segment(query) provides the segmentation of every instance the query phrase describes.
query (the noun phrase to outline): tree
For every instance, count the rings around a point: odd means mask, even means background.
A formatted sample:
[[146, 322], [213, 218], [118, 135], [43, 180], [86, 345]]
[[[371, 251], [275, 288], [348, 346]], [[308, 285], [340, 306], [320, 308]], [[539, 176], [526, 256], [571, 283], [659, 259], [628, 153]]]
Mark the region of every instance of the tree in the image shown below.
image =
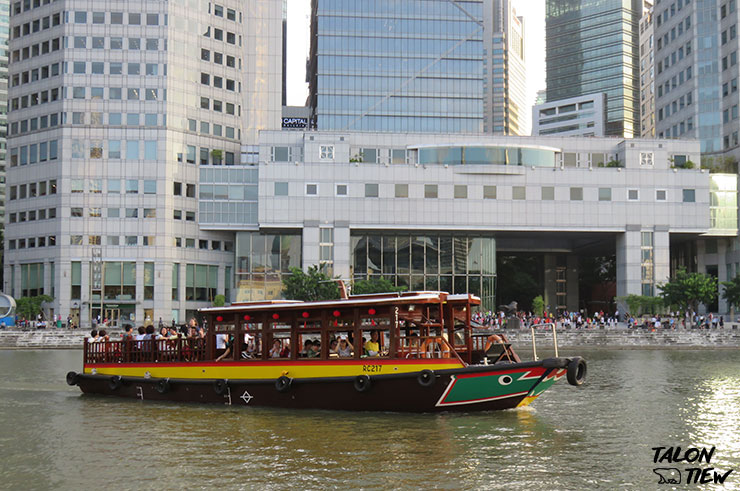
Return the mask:
[[32, 297], [23, 297], [17, 300], [16, 301], [16, 312], [21, 317], [30, 320], [35, 319], [38, 314], [42, 312], [42, 303], [53, 301], [53, 297], [46, 295], [39, 295]]
[[407, 290], [406, 286], [396, 286], [389, 280], [383, 277], [377, 278], [373, 277], [372, 279], [366, 280], [356, 280], [352, 288], [352, 294], [368, 294], [392, 292], [399, 292]]
[[666, 305], [674, 305], [683, 311], [687, 310], [696, 311], [699, 304], [707, 304], [711, 303], [716, 299], [717, 293], [717, 279], [712, 276], [699, 273], [688, 273], [683, 267], [676, 272], [675, 278], [664, 284], [658, 284], [657, 288], [662, 291], [660, 295]]
[[731, 306], [736, 307], [740, 307], [740, 276], [737, 276], [731, 280], [726, 282], [722, 282], [722, 284], [725, 288], [723, 292], [723, 297]]
[[214, 296], [213, 303], [214, 307], [223, 307], [225, 304], [225, 300], [226, 302], [225, 296], [221, 294]]
[[339, 289], [335, 281], [324, 273], [320, 272], [318, 266], [314, 265], [309, 267], [306, 273], [299, 268], [290, 268], [291, 274], [283, 278], [283, 293], [285, 298], [297, 300], [310, 301], [334, 300], [339, 298]]
[[540, 317], [543, 315], [545, 306], [544, 301], [542, 295], [537, 295], [532, 301], [532, 310], [535, 315]]

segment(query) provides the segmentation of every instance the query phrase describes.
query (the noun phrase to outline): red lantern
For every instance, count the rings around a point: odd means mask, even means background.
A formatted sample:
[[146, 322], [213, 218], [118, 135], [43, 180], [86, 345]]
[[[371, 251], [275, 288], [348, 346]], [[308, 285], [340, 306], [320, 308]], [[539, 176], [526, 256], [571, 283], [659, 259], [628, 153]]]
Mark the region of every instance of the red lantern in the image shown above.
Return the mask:
[[339, 317], [341, 315], [340, 311], [336, 310], [333, 312], [333, 316], [335, 317]]
[[249, 315], [244, 315], [243, 319], [246, 321], [247, 321], [251, 320], [251, 316]]
[[374, 308], [370, 308], [368, 311], [369, 316], [370, 315], [374, 315], [376, 314], [376, 310]]
[[302, 315], [303, 318], [307, 318], [309, 317], [309, 313], [307, 312], [303, 312]]
[[279, 314], [275, 313], [273, 314], [272, 315], [272, 319], [277, 320], [279, 319]]
[[219, 315], [219, 316], [216, 317], [216, 321], [218, 322], [222, 322], [223, 321], [223, 317]]

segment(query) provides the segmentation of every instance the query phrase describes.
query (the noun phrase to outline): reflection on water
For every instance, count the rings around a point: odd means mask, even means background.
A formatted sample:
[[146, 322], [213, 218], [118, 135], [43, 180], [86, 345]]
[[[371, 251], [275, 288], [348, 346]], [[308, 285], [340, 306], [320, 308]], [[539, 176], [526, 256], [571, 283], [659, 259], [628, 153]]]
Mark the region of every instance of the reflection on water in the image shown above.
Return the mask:
[[654, 488], [652, 446], [717, 446], [712, 464], [722, 469], [738, 468], [727, 482], [740, 488], [740, 353], [731, 351], [582, 351], [589, 361], [589, 383], [579, 389], [560, 383], [543, 395], [530, 409], [487, 413], [420, 415], [301, 411], [145, 402], [83, 395], [63, 383], [67, 370], [80, 370], [79, 351], [0, 351], [0, 373], [7, 374], [0, 383], [0, 449], [0, 480], [6, 488], [35, 488], [88, 489], [113, 485], [124, 488], [201, 487], [242, 488], [377, 488], [577, 489]]

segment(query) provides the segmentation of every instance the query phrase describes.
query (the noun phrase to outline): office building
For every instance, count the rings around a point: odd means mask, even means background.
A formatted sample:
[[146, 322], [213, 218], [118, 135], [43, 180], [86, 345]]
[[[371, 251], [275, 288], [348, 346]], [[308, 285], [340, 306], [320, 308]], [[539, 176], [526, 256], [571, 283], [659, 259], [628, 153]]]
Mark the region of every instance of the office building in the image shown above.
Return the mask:
[[532, 135], [540, 135], [585, 136], [596, 136], [601, 137], [605, 136], [606, 118], [606, 94], [601, 94], [586, 95], [537, 105], [532, 108], [533, 127]]
[[260, 128], [279, 128], [281, 108], [282, 1], [224, 1], [216, 3], [197, 0], [107, 2], [103, 0], [31, 0], [12, 3], [10, 52], [8, 201], [6, 226], [5, 291], [17, 297], [45, 294], [55, 297], [49, 312], [86, 323], [98, 316], [122, 323], [144, 324], [160, 319], [182, 321], [200, 307], [211, 305], [216, 294], [230, 296], [234, 252], [233, 227], [257, 229], [257, 168], [235, 167], [252, 157]]
[[508, 0], [487, 0], [404, 2], [385, 0], [374, 2], [357, 2], [326, 0], [312, 0], [311, 51], [308, 69], [310, 106], [318, 129], [345, 131], [526, 134], [530, 129], [525, 93], [524, 41], [522, 19], [515, 14]]
[[646, 10], [640, 22], [640, 136], [644, 138], [655, 138], [655, 84], [654, 61], [654, 39], [653, 16], [652, 4]]
[[547, 102], [603, 92], [607, 94], [607, 120], [606, 135], [630, 138], [639, 135], [639, 20], [642, 15], [643, 0], [626, 1], [622, 0], [547, 0], [546, 25]]

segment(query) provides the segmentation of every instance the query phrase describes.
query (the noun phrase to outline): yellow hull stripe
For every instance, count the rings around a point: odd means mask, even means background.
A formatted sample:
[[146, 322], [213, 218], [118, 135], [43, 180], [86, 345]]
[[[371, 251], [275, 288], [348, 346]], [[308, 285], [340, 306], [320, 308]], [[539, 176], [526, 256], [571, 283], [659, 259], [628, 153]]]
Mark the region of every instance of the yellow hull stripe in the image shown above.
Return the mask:
[[386, 361], [382, 363], [374, 362], [297, 363], [293, 364], [239, 363], [195, 363], [184, 365], [170, 366], [166, 363], [146, 364], [113, 364], [87, 365], [84, 369], [84, 374], [91, 374], [94, 368], [97, 375], [118, 375], [126, 377], [144, 377], [147, 373], [154, 378], [197, 379], [275, 379], [283, 375], [294, 378], [350, 377], [360, 375], [381, 375], [416, 372], [426, 369], [435, 370], [458, 368], [464, 367], [457, 360], [451, 361], [431, 360], [418, 363], [410, 363]]

